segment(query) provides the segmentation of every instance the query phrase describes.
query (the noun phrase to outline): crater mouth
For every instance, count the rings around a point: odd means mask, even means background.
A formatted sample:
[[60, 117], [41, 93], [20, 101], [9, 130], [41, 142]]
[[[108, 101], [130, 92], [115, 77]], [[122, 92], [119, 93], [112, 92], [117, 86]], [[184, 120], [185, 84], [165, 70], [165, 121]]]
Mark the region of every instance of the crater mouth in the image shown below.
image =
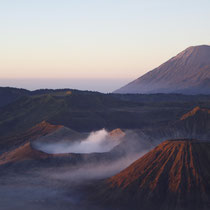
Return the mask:
[[121, 141], [121, 137], [118, 138], [118, 137], [110, 135], [110, 133], [104, 129], [96, 131], [90, 133], [87, 138], [75, 141], [69, 140], [60, 140], [56, 142], [52, 143], [39, 141], [34, 142], [33, 145], [34, 149], [41, 151], [48, 154], [60, 154], [71, 153], [82, 154], [99, 153], [103, 153], [111, 151], [115, 146], [119, 145]]

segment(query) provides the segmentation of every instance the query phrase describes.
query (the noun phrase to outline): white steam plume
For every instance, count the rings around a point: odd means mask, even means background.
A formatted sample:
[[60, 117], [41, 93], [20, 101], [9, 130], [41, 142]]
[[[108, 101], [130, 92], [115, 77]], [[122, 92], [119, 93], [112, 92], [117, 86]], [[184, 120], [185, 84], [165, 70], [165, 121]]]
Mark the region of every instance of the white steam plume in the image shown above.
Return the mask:
[[89, 153], [100, 152], [98, 153], [106, 152], [110, 151], [112, 148], [119, 144], [119, 139], [115, 139], [110, 137], [108, 132], [104, 129], [95, 132], [91, 132], [89, 136], [85, 139], [81, 141], [73, 143], [71, 142], [62, 142], [62, 141], [58, 143], [45, 143], [37, 142], [35, 145], [36, 148], [40, 150], [50, 154], [67, 153]]

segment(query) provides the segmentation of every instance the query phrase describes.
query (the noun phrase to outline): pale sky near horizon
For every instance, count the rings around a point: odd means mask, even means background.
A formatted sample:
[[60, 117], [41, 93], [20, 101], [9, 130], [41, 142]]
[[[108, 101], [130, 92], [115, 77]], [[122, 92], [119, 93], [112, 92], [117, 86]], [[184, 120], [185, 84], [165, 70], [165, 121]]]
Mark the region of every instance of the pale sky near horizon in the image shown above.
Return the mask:
[[162, 0], [44, 0], [0, 0], [0, 79], [9, 78], [58, 78], [107, 79], [111, 78], [113, 79], [132, 80], [151, 70], [186, 48], [193, 45], [210, 44], [210, 0], [178, 0], [174, 1]]

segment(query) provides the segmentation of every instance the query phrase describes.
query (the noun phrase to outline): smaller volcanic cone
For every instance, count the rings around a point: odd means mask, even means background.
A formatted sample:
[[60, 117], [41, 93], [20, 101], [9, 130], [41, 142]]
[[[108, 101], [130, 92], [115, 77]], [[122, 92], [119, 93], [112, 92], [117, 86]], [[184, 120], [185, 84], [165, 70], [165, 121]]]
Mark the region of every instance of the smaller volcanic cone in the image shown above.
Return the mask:
[[127, 168], [118, 174], [106, 180], [103, 186], [100, 190], [103, 202], [118, 206], [115, 208], [123, 209], [158, 210], [181, 210], [179, 209], [187, 210], [210, 209], [210, 142], [204, 142], [193, 140], [169, 140], [162, 143], [139, 159], [132, 164]]

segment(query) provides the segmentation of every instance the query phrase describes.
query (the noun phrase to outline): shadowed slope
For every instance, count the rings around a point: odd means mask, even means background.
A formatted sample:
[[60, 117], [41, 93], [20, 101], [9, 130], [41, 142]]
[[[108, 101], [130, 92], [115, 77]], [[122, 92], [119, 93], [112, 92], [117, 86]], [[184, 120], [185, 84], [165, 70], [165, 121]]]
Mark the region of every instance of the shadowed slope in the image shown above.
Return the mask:
[[210, 109], [201, 108], [198, 106], [196, 107], [192, 110], [185, 114], [180, 118], [180, 120], [184, 120], [190, 117], [194, 116], [198, 113], [200, 112], [201, 113], [206, 113], [207, 115], [210, 114]]
[[104, 194], [105, 198], [109, 202], [113, 202], [123, 207], [127, 205], [136, 209], [183, 209], [208, 209], [210, 204], [209, 202], [210, 194], [210, 143], [204, 142], [200, 142], [193, 140], [178, 140], [174, 141], [165, 141], [148, 153], [136, 161], [123, 171], [107, 180], [106, 183], [107, 188]]
[[197, 139], [202, 140], [209, 141], [210, 137], [210, 109], [206, 108], [202, 108], [198, 106], [195, 107], [184, 114], [180, 115], [176, 121], [172, 122], [167, 125], [160, 125], [160, 127], [157, 123], [156, 127], [146, 128], [141, 131], [150, 139], [154, 142], [158, 142], [160, 143], [164, 141], [166, 139], [181, 139], [185, 138], [190, 139]]
[[[197, 138], [201, 140], [209, 140], [210, 138], [210, 130], [209, 132], [210, 124], [210, 109], [204, 108], [197, 106], [195, 108], [183, 115], [182, 116], [179, 121], [175, 123], [174, 128], [181, 133], [185, 134], [185, 137], [192, 138]], [[184, 136], [183, 134], [182, 139]]]

